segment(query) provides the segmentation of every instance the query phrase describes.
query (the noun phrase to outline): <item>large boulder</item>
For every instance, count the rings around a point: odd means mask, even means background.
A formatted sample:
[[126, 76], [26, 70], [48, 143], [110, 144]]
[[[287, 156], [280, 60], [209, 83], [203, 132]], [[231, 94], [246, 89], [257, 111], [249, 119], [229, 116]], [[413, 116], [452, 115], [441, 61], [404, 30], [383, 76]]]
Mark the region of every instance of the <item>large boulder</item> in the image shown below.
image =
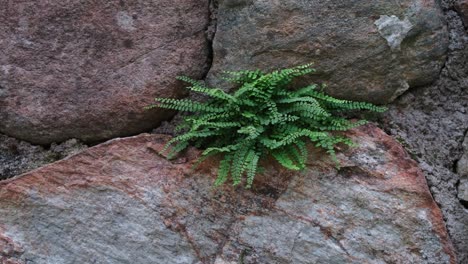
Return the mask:
[[213, 160], [205, 162], [196, 174], [190, 169], [199, 153], [193, 149], [171, 162], [156, 154], [168, 140], [162, 136], [148, 134], [124, 139], [117, 139], [88, 149], [79, 154], [29, 173], [0, 183], [0, 262], [5, 263], [180, 263], [427, 263], [455, 263], [456, 259], [439, 209], [432, 199], [421, 170], [396, 141], [374, 126], [367, 126], [347, 133], [360, 146], [338, 154], [342, 167], [339, 171], [323, 152], [313, 151], [307, 169], [301, 174], [291, 174], [273, 164], [267, 164], [264, 174], [258, 176], [252, 190], [236, 189], [228, 185], [218, 188], [212, 186], [216, 172]]
[[54, 0], [50, 1], [8, 1], [1, 4], [0, 12], [0, 129], [2, 133], [34, 143], [45, 144], [75, 138], [87, 141], [97, 141], [146, 131], [170, 116], [169, 112], [161, 110], [146, 111], [142, 108], [152, 102], [155, 96], [174, 97], [183, 95], [183, 84], [174, 79], [179, 74], [201, 79], [207, 70], [208, 47], [204, 32], [209, 20], [208, 1], [188, 0], [122, 1]]
[[406, 0], [396, 1], [378, 0], [366, 1], [350, 0], [346, 1], [320, 0], [303, 1], [219, 0], [218, 25], [213, 47], [214, 53], [213, 66], [208, 77], [209, 81], [212, 85], [226, 85], [217, 80], [223, 70], [256, 69], [270, 70], [281, 67], [289, 67], [314, 62], [318, 71], [316, 77], [309, 80], [328, 83], [327, 92], [336, 97], [380, 103], [387, 103], [400, 95], [410, 87], [420, 86], [431, 82], [436, 79], [445, 61], [445, 55], [448, 45], [448, 33], [442, 13], [435, 0]]

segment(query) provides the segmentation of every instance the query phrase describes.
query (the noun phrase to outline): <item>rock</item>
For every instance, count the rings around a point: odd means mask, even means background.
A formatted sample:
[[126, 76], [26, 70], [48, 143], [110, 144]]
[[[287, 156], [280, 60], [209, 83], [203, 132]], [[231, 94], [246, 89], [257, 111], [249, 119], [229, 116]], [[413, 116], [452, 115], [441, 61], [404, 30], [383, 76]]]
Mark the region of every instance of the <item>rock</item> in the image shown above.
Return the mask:
[[454, 10], [454, 1], [450, 0], [441, 1], [448, 25], [450, 36], [450, 43], [446, 64], [438, 76], [438, 80], [431, 85], [409, 91], [395, 101], [384, 115], [389, 122], [383, 125], [389, 133], [405, 142], [405, 146], [411, 151], [423, 170], [435, 200], [442, 210], [448, 231], [456, 249], [460, 264], [468, 263], [468, 214], [467, 205], [463, 206], [459, 199], [461, 175], [455, 171], [457, 161], [463, 154], [463, 143], [468, 126], [468, 32], [464, 27], [459, 16]]
[[468, 0], [458, 0], [455, 5], [455, 8], [461, 17], [464, 23], [465, 27], [468, 27]]
[[468, 132], [465, 136], [465, 137], [463, 145], [464, 153], [462, 157], [458, 160], [457, 165], [457, 172], [460, 176], [460, 182], [458, 188], [458, 197], [461, 201], [468, 202]]
[[463, 178], [459, 180], [461, 181], [460, 182], [458, 188], [458, 198], [463, 202], [466, 204], [468, 201], [468, 180], [467, 178]]
[[76, 154], [88, 147], [76, 139], [71, 139], [60, 144], [54, 143], [48, 149], [41, 146], [35, 145], [9, 137], [0, 134], [0, 180], [12, 177], [37, 168], [44, 165], [64, 158], [68, 156]]
[[468, 178], [468, 132], [465, 136], [462, 147], [464, 152], [461, 158], [458, 160], [457, 165], [457, 173], [460, 175]]
[[328, 83], [327, 92], [336, 97], [380, 103], [390, 102], [410, 88], [430, 83], [435, 80], [443, 65], [448, 44], [448, 34], [442, 13], [435, 1], [412, 0], [394, 1], [255, 1], [248, 0], [235, 1], [219, 0], [218, 24], [213, 47], [214, 52], [213, 65], [207, 79], [212, 85], [225, 86], [225, 83], [217, 81], [223, 70], [256, 69], [271, 70], [279, 67], [284, 68], [314, 62], [314, 68], [318, 69], [317, 76], [308, 80]]
[[129, 138], [117, 139], [88, 149], [76, 155], [15, 178], [0, 182], [0, 261], [8, 263], [95, 263], [270, 263], [455, 263], [456, 259], [439, 209], [432, 199], [421, 171], [397, 142], [376, 127], [370, 125], [347, 133], [361, 146], [338, 154], [343, 168], [337, 171], [334, 164], [321, 152], [313, 151], [307, 168], [303, 173], [293, 174], [284, 170], [274, 163], [264, 163], [266, 169], [263, 175], [258, 175], [252, 190], [236, 189], [228, 185], [216, 189], [212, 187], [216, 172], [214, 160], [205, 161], [196, 173], [190, 169], [200, 152], [192, 149], [171, 163], [156, 154], [167, 141], [167, 136], [145, 134]]
[[208, 56], [208, 45], [204, 35], [209, 19], [208, 1], [187, 0], [173, 1], [166, 0], [146, 1], [108, 1], [104, 3], [87, 0], [55, 1], [10, 2], [0, 9], [0, 132], [16, 138], [39, 144], [48, 144], [74, 138], [91, 142], [148, 131], [170, 116], [170, 112], [156, 109], [151, 111], [143, 110], [144, 106], [153, 103], [153, 97], [178, 97], [184, 94], [183, 84], [175, 79], [179, 74], [201, 79], [206, 72]]

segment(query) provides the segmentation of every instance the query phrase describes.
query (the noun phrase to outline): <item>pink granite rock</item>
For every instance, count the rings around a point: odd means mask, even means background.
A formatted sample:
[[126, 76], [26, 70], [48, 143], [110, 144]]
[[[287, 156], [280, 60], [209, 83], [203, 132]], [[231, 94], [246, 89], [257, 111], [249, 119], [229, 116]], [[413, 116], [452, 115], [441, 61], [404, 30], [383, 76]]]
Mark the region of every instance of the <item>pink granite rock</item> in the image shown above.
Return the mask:
[[258, 176], [252, 190], [235, 189], [227, 185], [217, 189], [212, 187], [216, 173], [214, 160], [207, 161], [195, 173], [190, 169], [200, 152], [192, 150], [172, 162], [156, 155], [168, 139], [158, 135], [146, 135], [114, 140], [88, 149], [76, 155], [15, 178], [0, 183], [0, 262], [5, 263], [187, 263], [313, 263], [455, 263], [456, 259], [439, 209], [432, 199], [420, 169], [397, 142], [376, 127], [370, 125], [348, 133], [361, 147], [344, 151], [339, 157], [343, 167], [338, 171], [321, 151], [313, 151], [307, 168], [303, 173], [293, 174], [268, 161], [264, 161], [265, 173]]
[[209, 21], [208, 1], [188, 0], [124, 1], [54, 0], [50, 1], [6, 1], [1, 4], [0, 15], [0, 132], [30, 142], [44, 144], [75, 138], [87, 141], [96, 141], [143, 132], [148, 130], [170, 116], [169, 112], [161, 110], [146, 111], [142, 108], [152, 102], [155, 96], [176, 97], [184, 94], [183, 84], [174, 79], [179, 74], [201, 79], [207, 70], [208, 46], [204, 33]]

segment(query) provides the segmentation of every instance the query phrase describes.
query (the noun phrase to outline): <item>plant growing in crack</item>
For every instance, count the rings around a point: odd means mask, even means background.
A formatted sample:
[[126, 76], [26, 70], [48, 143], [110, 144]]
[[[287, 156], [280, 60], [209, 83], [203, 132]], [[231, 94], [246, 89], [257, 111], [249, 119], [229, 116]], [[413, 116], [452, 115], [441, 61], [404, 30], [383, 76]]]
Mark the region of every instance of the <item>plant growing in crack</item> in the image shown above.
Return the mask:
[[155, 98], [157, 103], [147, 107], [148, 109], [157, 107], [195, 113], [184, 118], [184, 122], [177, 128], [187, 130], [187, 132], [174, 138], [167, 143], [161, 153], [167, 153], [168, 158], [172, 158], [190, 145], [205, 149], [202, 154], [200, 162], [210, 156], [222, 154], [215, 186], [223, 184], [230, 178], [235, 186], [240, 184], [244, 177], [247, 189], [251, 187], [259, 165], [259, 160], [269, 155], [273, 156], [281, 165], [291, 170], [304, 170], [308, 152], [306, 144], [310, 140], [316, 147], [323, 148], [336, 162], [335, 145], [342, 143], [353, 147], [352, 141], [348, 138], [332, 133], [334, 131], [344, 131], [365, 124], [366, 120], [352, 121], [335, 114], [341, 111], [358, 110], [368, 110], [382, 113], [386, 108], [367, 103], [336, 99], [318, 90], [315, 84], [294, 90], [288, 88], [294, 78], [315, 72], [310, 63], [302, 66], [265, 73], [259, 70], [248, 71], [225, 72], [228, 76], [223, 78], [240, 86], [232, 95], [218, 88], [208, 88], [201, 82], [185, 77], [177, 78], [190, 84], [188, 89], [208, 96], [209, 100], [205, 102], [198, 102], [187, 99]]

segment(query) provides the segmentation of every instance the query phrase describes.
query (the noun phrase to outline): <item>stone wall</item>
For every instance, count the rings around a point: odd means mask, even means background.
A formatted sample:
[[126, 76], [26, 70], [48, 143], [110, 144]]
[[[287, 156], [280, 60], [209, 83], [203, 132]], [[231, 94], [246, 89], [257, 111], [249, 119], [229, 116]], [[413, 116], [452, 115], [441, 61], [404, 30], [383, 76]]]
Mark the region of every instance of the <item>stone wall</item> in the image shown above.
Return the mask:
[[[365, 202], [359, 202], [343, 180], [361, 181], [369, 175], [355, 168], [326, 180], [305, 184], [300, 177], [284, 179], [290, 186], [276, 185], [239, 199], [237, 191], [228, 191], [237, 201], [224, 201], [214, 211], [231, 207], [232, 213], [221, 228], [205, 218], [222, 217], [215, 213], [199, 212], [200, 225], [214, 225], [214, 231], [197, 226], [191, 232], [184, 221], [196, 221], [186, 217], [179, 218], [187, 208], [184, 204], [189, 197], [168, 199], [169, 205], [178, 208], [172, 217], [170, 208], [161, 222], [137, 223], [140, 218], [159, 217], [158, 197], [162, 195], [157, 187], [130, 199], [115, 189], [100, 191], [100, 174], [124, 178], [125, 185], [140, 165], [152, 172], [151, 165], [138, 160], [128, 165], [125, 158], [115, 164], [110, 160], [93, 166], [93, 158], [77, 165], [78, 172], [97, 165], [107, 169], [95, 175], [98, 183], [87, 188], [76, 201], [69, 197], [64, 201], [34, 195], [34, 179], [43, 182], [41, 170], [60, 176], [60, 166], [52, 166], [9, 181], [8, 186], [20, 186], [31, 205], [63, 206], [62, 213], [88, 203], [90, 198], [107, 203], [107, 194], [117, 199], [109, 210], [110, 215], [133, 214], [138, 217], [122, 216], [122, 230], [111, 224], [103, 244], [113, 240], [107, 236], [124, 236], [124, 229], [135, 231], [135, 239], [154, 239], [140, 232], [160, 234], [181, 247], [153, 243], [144, 250], [167, 256], [182, 254], [171, 263], [189, 263], [193, 260], [205, 263], [229, 263], [242, 259], [249, 263], [307, 263], [306, 259], [333, 261], [375, 261], [369, 259], [373, 253], [378, 261], [399, 262], [401, 256], [422, 263], [455, 263], [455, 253], [460, 264], [468, 262], [468, 212], [466, 200], [466, 148], [462, 144], [468, 130], [468, 4], [467, 0], [335, 1], [194, 0], [172, 1], [109, 1], [104, 4], [86, 0], [9, 2], [0, 11], [0, 134], [0, 178], [11, 177], [78, 152], [86, 147], [81, 141], [91, 145], [116, 137], [133, 135], [152, 130], [175, 113], [155, 109], [147, 112], [143, 107], [152, 103], [154, 97], [180, 97], [188, 95], [180, 82], [174, 80], [177, 75], [186, 75], [226, 89], [233, 88], [218, 80], [223, 70], [256, 69], [268, 70], [315, 62], [316, 74], [303, 82], [327, 83], [326, 92], [338, 97], [389, 104], [390, 109], [379, 122], [387, 132], [403, 144], [422, 169], [432, 195], [443, 215], [444, 220], [430, 198], [430, 210], [417, 213], [423, 202], [403, 191], [393, 196], [366, 196]], [[393, 228], [401, 223], [388, 222], [368, 228], [361, 222], [354, 233], [346, 233], [339, 222], [349, 218], [339, 207], [339, 202], [315, 199], [309, 195], [318, 189], [327, 195], [332, 182], [345, 191], [333, 193], [338, 201], [347, 202], [359, 217], [375, 213], [366, 203], [381, 205], [386, 198], [393, 204], [400, 198], [415, 199], [415, 203], [403, 205], [412, 213], [404, 224], [416, 223], [421, 229], [403, 230], [416, 237], [400, 249], [401, 255], [378, 255], [383, 250], [373, 238], [376, 234], [391, 233], [383, 238], [386, 244], [397, 245], [402, 237]], [[13, 204], [2, 203], [5, 217], [0, 222], [0, 257], [13, 261], [35, 257], [40, 264], [47, 260], [40, 249], [32, 249], [21, 236], [34, 234], [13, 223], [15, 219], [6, 217]], [[49, 225], [61, 227], [45, 232], [51, 238], [63, 236], [63, 231], [82, 220], [65, 213], [64, 218], [74, 220], [63, 225], [52, 221]], [[210, 185], [208, 179], [197, 179], [177, 187], [191, 189], [190, 195], [196, 196]], [[143, 262], [152, 259], [130, 254], [134, 247], [122, 248], [121, 253], [109, 257], [116, 263], [124, 263], [128, 255]], [[69, 254], [52, 246], [59, 256], [56, 263], [88, 256], [78, 249]], [[268, 244], [275, 237], [263, 235], [275, 231], [294, 230], [298, 236]], [[319, 204], [336, 206], [336, 218], [330, 220], [319, 212]], [[139, 147], [142, 139], [113, 141], [117, 149], [128, 143], [128, 150]], [[25, 217], [38, 213], [45, 221], [59, 211], [38, 211], [24, 213]], [[301, 253], [313, 248], [337, 254], [306, 256]], [[243, 209], [231, 203], [254, 201], [245, 218]], [[359, 193], [371, 193], [365, 181], [353, 187]], [[180, 117], [158, 129], [170, 133]], [[149, 210], [135, 199], [157, 200]], [[102, 209], [96, 204], [88, 208], [92, 214], [82, 212], [85, 218]], [[294, 207], [295, 212], [281, 211], [283, 202]], [[425, 189], [421, 174], [417, 173], [419, 191]], [[74, 187], [88, 184], [78, 181], [65, 183]], [[266, 212], [260, 208], [264, 203], [274, 203]], [[129, 185], [123, 191], [130, 193], [139, 188]], [[0, 186], [0, 197], [11, 190]], [[212, 203], [218, 198], [194, 198]], [[424, 230], [424, 223], [435, 226], [434, 230]], [[322, 244], [313, 244], [323, 236], [328, 236]], [[233, 232], [229, 238], [218, 230]], [[272, 201], [265, 193], [276, 193]], [[334, 222], [332, 230], [323, 223]], [[115, 166], [129, 171], [112, 171]], [[446, 235], [444, 223], [455, 249]], [[309, 188], [304, 195], [301, 184]], [[267, 227], [254, 229], [264, 222]], [[105, 228], [99, 221], [95, 228]], [[172, 184], [162, 181], [160, 187]], [[310, 172], [310, 177], [323, 177]], [[317, 208], [304, 205], [317, 203]], [[92, 244], [103, 251], [107, 248]], [[175, 177], [182, 177], [178, 170]]]

